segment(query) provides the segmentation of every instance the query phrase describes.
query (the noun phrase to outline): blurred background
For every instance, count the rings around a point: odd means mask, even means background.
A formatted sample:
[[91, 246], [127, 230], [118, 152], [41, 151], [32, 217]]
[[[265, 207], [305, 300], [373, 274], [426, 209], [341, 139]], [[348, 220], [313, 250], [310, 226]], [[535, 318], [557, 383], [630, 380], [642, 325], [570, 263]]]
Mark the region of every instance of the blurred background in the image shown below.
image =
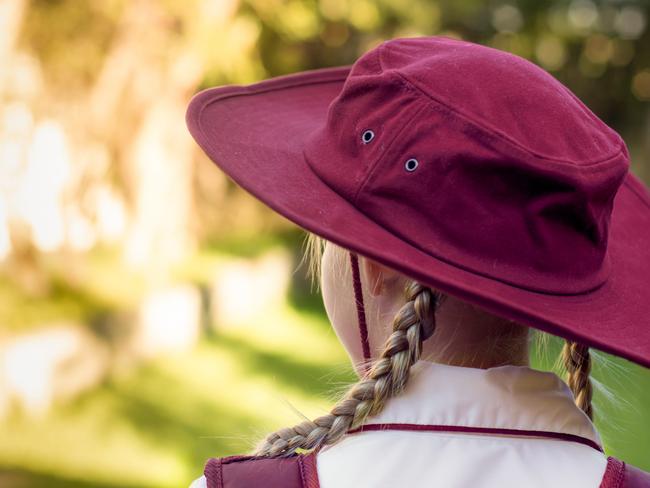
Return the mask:
[[[633, 157], [633, 172], [650, 182], [650, 5], [647, 1], [443, 0], [0, 0], [0, 487], [179, 487], [199, 476], [206, 458], [247, 451], [265, 432], [323, 412], [337, 394], [354, 376], [324, 316], [317, 290], [312, 291], [301, 264], [303, 233], [238, 189], [204, 158], [185, 129], [184, 112], [192, 93], [216, 84], [245, 83], [298, 70], [352, 63], [362, 52], [391, 37], [441, 34], [487, 44], [532, 59], [570, 87], [592, 109], [625, 137]], [[595, 363], [596, 417], [609, 452], [650, 471], [650, 373], [626, 362], [601, 354]], [[534, 351], [535, 367], [553, 369], [559, 345], [551, 338], [548, 347]]]

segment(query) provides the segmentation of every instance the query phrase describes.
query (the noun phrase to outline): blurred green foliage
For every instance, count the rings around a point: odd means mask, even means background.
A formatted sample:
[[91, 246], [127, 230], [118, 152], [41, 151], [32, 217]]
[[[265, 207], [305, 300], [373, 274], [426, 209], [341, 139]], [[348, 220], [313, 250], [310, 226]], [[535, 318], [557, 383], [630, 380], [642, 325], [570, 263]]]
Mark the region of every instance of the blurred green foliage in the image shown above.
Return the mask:
[[62, 486], [71, 487], [94, 486], [138, 486], [174, 487], [187, 485], [201, 474], [203, 464], [209, 457], [247, 451], [264, 433], [284, 424], [294, 423], [300, 419], [298, 414], [312, 416], [320, 414], [342, 388], [355, 379], [346, 358], [326, 320], [318, 310], [304, 309], [300, 312], [285, 304], [280, 304], [273, 314], [247, 326], [223, 331], [211, 339], [206, 339], [193, 352], [161, 358], [141, 367], [119, 370], [98, 389], [83, 395], [72, 403], [58, 406], [44, 418], [38, 419], [16, 415], [0, 424], [0, 486]]
[[[142, 367], [117, 372], [98, 389], [83, 395], [72, 403], [58, 406], [45, 418], [38, 420], [18, 415], [0, 424], [0, 486], [17, 487], [182, 487], [201, 474], [204, 462], [210, 457], [247, 452], [266, 432], [301, 420], [301, 414], [310, 417], [321, 414], [354, 377], [337, 340], [322, 314], [310, 308], [298, 310], [282, 304], [274, 314], [246, 327], [221, 332], [210, 340], [204, 340], [195, 351], [156, 360]], [[608, 453], [625, 459], [647, 469], [650, 446], [650, 424], [647, 413], [650, 396], [650, 379], [644, 370], [600, 353], [596, 358], [594, 376], [599, 385], [595, 396], [596, 416]], [[561, 346], [559, 341], [552, 340], [535, 349], [533, 366], [552, 370]]]
[[[648, 183], [650, 176], [650, 2], [639, 0], [131, 0], [32, 0], [27, 3], [19, 45], [39, 60], [44, 82], [36, 103], [44, 114], [66, 117], [82, 128], [70, 139], [105, 143], [111, 162], [105, 176], [137, 207], [137, 183], [128, 154], [149, 96], [190, 98], [186, 81], [177, 72], [199, 73], [191, 91], [221, 83], [246, 83], [299, 70], [352, 63], [362, 52], [391, 37], [439, 34], [462, 38], [509, 51], [537, 62], [572, 89], [589, 107], [624, 136], [632, 152], [634, 171]], [[182, 487], [200, 474], [206, 458], [247, 451], [265, 432], [300, 419], [293, 407], [309, 417], [323, 412], [339, 389], [354, 379], [345, 356], [326, 321], [317, 294], [310, 294], [308, 282], [297, 276], [287, 300], [274, 313], [244, 327], [204, 335], [195, 351], [159, 358], [146, 363], [114, 365], [109, 377], [98, 387], [36, 419], [16, 412], [0, 423], [0, 487]], [[14, 333], [59, 320], [81, 321], [114, 347], [118, 347], [120, 316], [131, 312], [148, 288], [152, 270], [133, 270], [121, 262], [121, 249], [99, 247], [79, 255], [41, 254], [29, 247], [13, 255], [0, 274], [0, 333]], [[207, 286], [214, 269], [231, 255], [252, 257], [275, 245], [290, 249], [297, 263], [301, 233], [219, 176], [207, 161], [199, 159], [193, 175], [193, 210], [196, 216], [197, 251], [169, 271], [172, 280]], [[603, 433], [609, 453], [650, 470], [650, 378], [645, 370], [605, 355], [596, 356], [596, 422]], [[128, 53], [136, 57], [136, 81], [109, 100], [102, 124], [89, 123], [94, 92], [103, 76], [118, 73], [100, 88], [110, 89], [128, 69]], [[534, 365], [549, 370], [558, 354], [558, 341], [534, 350]], [[176, 75], [180, 89], [164, 83]]]

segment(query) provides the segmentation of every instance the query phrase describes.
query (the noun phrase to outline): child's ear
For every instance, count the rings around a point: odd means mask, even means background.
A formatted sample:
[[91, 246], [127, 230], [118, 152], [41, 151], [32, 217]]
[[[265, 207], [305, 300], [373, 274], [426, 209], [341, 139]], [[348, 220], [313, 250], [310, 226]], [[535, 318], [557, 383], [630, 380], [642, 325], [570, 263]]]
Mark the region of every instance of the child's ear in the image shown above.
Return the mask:
[[395, 284], [399, 278], [399, 274], [393, 270], [373, 260], [365, 257], [361, 259], [361, 272], [365, 281], [368, 290], [372, 296], [377, 296], [387, 291], [386, 288]]

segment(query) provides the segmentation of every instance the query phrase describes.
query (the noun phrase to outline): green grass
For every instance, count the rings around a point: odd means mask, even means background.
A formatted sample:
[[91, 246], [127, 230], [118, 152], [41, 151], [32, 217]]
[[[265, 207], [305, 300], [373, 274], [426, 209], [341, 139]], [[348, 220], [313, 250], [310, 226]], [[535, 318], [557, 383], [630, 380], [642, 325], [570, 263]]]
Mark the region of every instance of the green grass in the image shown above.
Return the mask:
[[86, 254], [55, 253], [50, 255], [35, 254], [26, 259], [4, 263], [0, 269], [0, 329], [12, 331], [23, 331], [63, 320], [92, 326], [104, 317], [136, 305], [146, 289], [146, 270], [132, 269], [123, 264], [117, 249], [98, 249]]
[[300, 415], [314, 416], [323, 413], [338, 390], [354, 379], [347, 361], [332, 332], [322, 318], [310, 313], [299, 314], [289, 308], [281, 308], [255, 325], [227, 330], [210, 341], [203, 341], [192, 353], [162, 358], [130, 372], [116, 375], [100, 388], [67, 405], [57, 407], [44, 419], [32, 419], [17, 415], [0, 425], [0, 472], [0, 487], [68, 486], [73, 487], [97, 486], [170, 487], [187, 486], [193, 478], [200, 476], [206, 458], [248, 451], [267, 431], [302, 420]]
[[[24, 487], [117, 488], [173, 487], [186, 486], [200, 474], [206, 458], [246, 452], [268, 431], [300, 421], [302, 415], [310, 417], [322, 414], [341, 390], [354, 379], [346, 357], [324, 315], [318, 298], [305, 293], [294, 286], [288, 301], [252, 323], [223, 330], [203, 340], [193, 352], [160, 358], [132, 369], [116, 370], [104, 384], [70, 403], [56, 406], [46, 417], [34, 419], [16, 413], [0, 424], [0, 486], [10, 488]], [[650, 372], [604, 354], [596, 354], [594, 367], [596, 419], [609, 453], [650, 471]], [[83, 290], [86, 309], [81, 309], [80, 316], [107, 307], [128, 306], [140, 287], [137, 277], [123, 290], [114, 290], [115, 277], [111, 275], [110, 258], [99, 255], [87, 270], [78, 272], [81, 277], [96, 276], [82, 287], [67, 286], [71, 304]], [[552, 339], [544, 348], [535, 348], [532, 364], [543, 369], [550, 369], [559, 352], [560, 341]], [[199, 282], [208, 277], [204, 270], [214, 264], [214, 256], [205, 253], [185, 268], [183, 277]], [[60, 305], [52, 314], [69, 312], [67, 306]]]

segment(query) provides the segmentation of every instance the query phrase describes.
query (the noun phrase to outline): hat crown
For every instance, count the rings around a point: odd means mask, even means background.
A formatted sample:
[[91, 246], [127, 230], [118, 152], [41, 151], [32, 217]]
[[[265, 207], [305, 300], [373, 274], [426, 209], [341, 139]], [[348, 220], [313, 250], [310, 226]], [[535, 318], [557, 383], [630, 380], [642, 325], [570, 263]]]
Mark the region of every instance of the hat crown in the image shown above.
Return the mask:
[[[327, 184], [374, 221], [421, 251], [465, 269], [533, 291], [570, 294], [585, 292], [602, 284], [608, 276], [607, 245], [612, 204], [629, 166], [627, 149], [619, 135], [596, 117], [567, 88], [537, 66], [514, 55], [469, 43], [443, 38], [394, 39], [370, 51], [354, 64], [341, 92], [330, 105], [326, 124], [314, 133], [304, 152], [313, 171]], [[366, 131], [373, 131], [371, 141], [363, 140]]]

